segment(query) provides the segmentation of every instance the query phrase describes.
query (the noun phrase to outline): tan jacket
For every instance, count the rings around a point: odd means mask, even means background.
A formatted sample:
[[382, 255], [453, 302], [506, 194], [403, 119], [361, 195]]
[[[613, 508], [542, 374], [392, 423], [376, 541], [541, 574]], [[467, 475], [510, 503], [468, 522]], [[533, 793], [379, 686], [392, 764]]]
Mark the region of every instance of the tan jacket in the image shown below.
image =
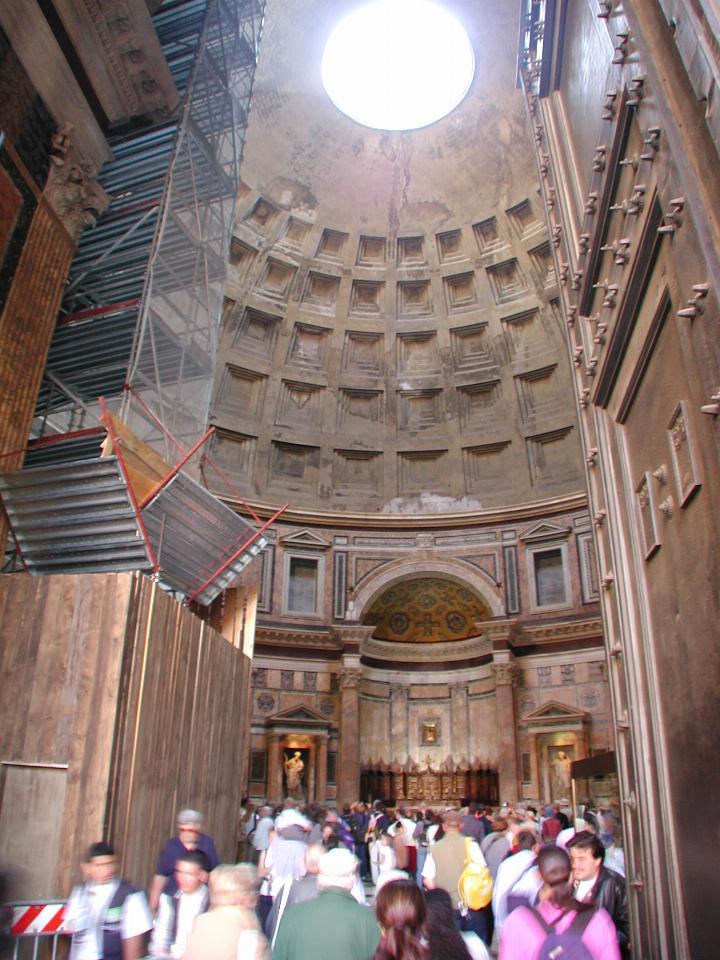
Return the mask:
[[447, 831], [441, 840], [432, 846], [432, 856], [436, 871], [433, 883], [434, 887], [444, 889], [450, 894], [455, 910], [459, 907], [458, 881], [465, 864], [465, 837], [457, 831]]
[[[197, 917], [195, 922], [182, 960], [236, 960], [240, 956], [245, 960], [269, 960], [269, 951], [267, 941], [261, 931], [254, 913], [246, 908], [235, 906], [218, 906]], [[240, 951], [238, 948], [241, 938], [243, 942]]]

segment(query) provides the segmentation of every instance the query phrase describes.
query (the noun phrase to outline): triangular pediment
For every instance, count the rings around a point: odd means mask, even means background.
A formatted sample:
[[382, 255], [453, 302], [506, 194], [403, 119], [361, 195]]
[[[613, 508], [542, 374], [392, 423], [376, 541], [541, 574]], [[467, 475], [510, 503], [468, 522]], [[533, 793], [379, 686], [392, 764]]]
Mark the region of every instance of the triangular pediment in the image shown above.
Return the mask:
[[280, 542], [287, 546], [300, 547], [321, 550], [326, 550], [331, 546], [330, 542], [311, 530], [304, 529], [293, 533], [285, 537], [281, 538]]
[[321, 722], [324, 726], [328, 726], [328, 719], [303, 703], [280, 711], [267, 718], [266, 724], [280, 723], [287, 724], [295, 723], [304, 724]]
[[520, 536], [520, 540], [524, 542], [557, 540], [562, 539], [567, 539], [571, 531], [570, 526], [561, 526], [544, 521], [540, 521], [529, 528]]
[[587, 720], [588, 716], [586, 712], [554, 700], [547, 702], [525, 715], [522, 719], [524, 723], [559, 722], [557, 721], [576, 722]]

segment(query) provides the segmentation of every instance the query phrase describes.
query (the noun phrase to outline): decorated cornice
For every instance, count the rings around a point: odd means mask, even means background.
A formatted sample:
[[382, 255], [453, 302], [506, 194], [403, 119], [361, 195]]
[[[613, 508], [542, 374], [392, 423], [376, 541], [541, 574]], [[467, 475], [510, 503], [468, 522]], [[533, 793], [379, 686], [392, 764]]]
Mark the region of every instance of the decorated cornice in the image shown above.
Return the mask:
[[[379, 529], [387, 531], [400, 530], [425, 531], [429, 529], [451, 529], [495, 525], [502, 523], [529, 522], [557, 514], [572, 513], [587, 508], [587, 494], [582, 491], [571, 495], [513, 506], [462, 513], [400, 515], [375, 513], [369, 514], [347, 512], [347, 513], [289, 508], [283, 514], [283, 523], [292, 523], [304, 526], [338, 527], [346, 529], [370, 530]], [[249, 511], [241, 501], [224, 495], [219, 488], [215, 493], [232, 509], [243, 515], [249, 515]], [[248, 501], [249, 505], [260, 518], [268, 518], [276, 512], [277, 506]]]
[[581, 620], [525, 625], [514, 636], [511, 642], [514, 647], [537, 645], [542, 645], [572, 641], [597, 639], [602, 640], [604, 635], [602, 619], [598, 616]]
[[314, 647], [335, 652], [340, 650], [342, 646], [338, 641], [333, 630], [313, 631], [290, 627], [286, 628], [257, 624], [255, 634], [255, 643], [283, 648], [290, 647]]
[[113, 122], [123, 121], [132, 116], [147, 114], [158, 120], [166, 119], [178, 104], [179, 98], [173, 78], [153, 26], [146, 0], [54, 0], [59, 13], [70, 32], [97, 94], [109, 119]]
[[492, 648], [492, 642], [484, 635], [460, 641], [447, 641], [439, 643], [394, 643], [369, 637], [362, 646], [362, 656], [375, 661], [387, 661], [408, 663], [431, 663], [440, 659], [445, 662], [473, 660], [490, 655]]

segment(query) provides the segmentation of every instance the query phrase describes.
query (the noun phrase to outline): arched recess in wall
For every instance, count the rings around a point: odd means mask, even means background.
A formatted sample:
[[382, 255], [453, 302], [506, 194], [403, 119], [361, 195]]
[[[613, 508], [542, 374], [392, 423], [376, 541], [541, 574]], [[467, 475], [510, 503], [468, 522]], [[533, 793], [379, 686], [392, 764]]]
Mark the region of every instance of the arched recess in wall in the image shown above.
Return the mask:
[[348, 605], [348, 618], [362, 623], [375, 601], [393, 585], [421, 578], [430, 578], [451, 581], [474, 592], [485, 604], [494, 618], [506, 616], [504, 597], [501, 590], [501, 584], [495, 581], [487, 572], [472, 564], [450, 558], [441, 560], [437, 559], [400, 560], [392, 561], [368, 574], [351, 593]]

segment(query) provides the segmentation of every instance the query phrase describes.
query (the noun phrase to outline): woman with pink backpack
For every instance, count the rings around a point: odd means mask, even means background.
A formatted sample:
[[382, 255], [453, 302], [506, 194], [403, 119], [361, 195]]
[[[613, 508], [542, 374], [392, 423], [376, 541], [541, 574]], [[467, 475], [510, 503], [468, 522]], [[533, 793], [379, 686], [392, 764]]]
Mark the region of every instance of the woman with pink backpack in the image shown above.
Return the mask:
[[565, 960], [621, 960], [615, 927], [609, 915], [604, 909], [578, 902], [573, 895], [570, 858], [564, 849], [549, 845], [539, 851], [536, 861], [543, 883], [537, 908], [520, 906], [507, 917], [502, 931], [498, 960], [548, 960], [560, 956]]

